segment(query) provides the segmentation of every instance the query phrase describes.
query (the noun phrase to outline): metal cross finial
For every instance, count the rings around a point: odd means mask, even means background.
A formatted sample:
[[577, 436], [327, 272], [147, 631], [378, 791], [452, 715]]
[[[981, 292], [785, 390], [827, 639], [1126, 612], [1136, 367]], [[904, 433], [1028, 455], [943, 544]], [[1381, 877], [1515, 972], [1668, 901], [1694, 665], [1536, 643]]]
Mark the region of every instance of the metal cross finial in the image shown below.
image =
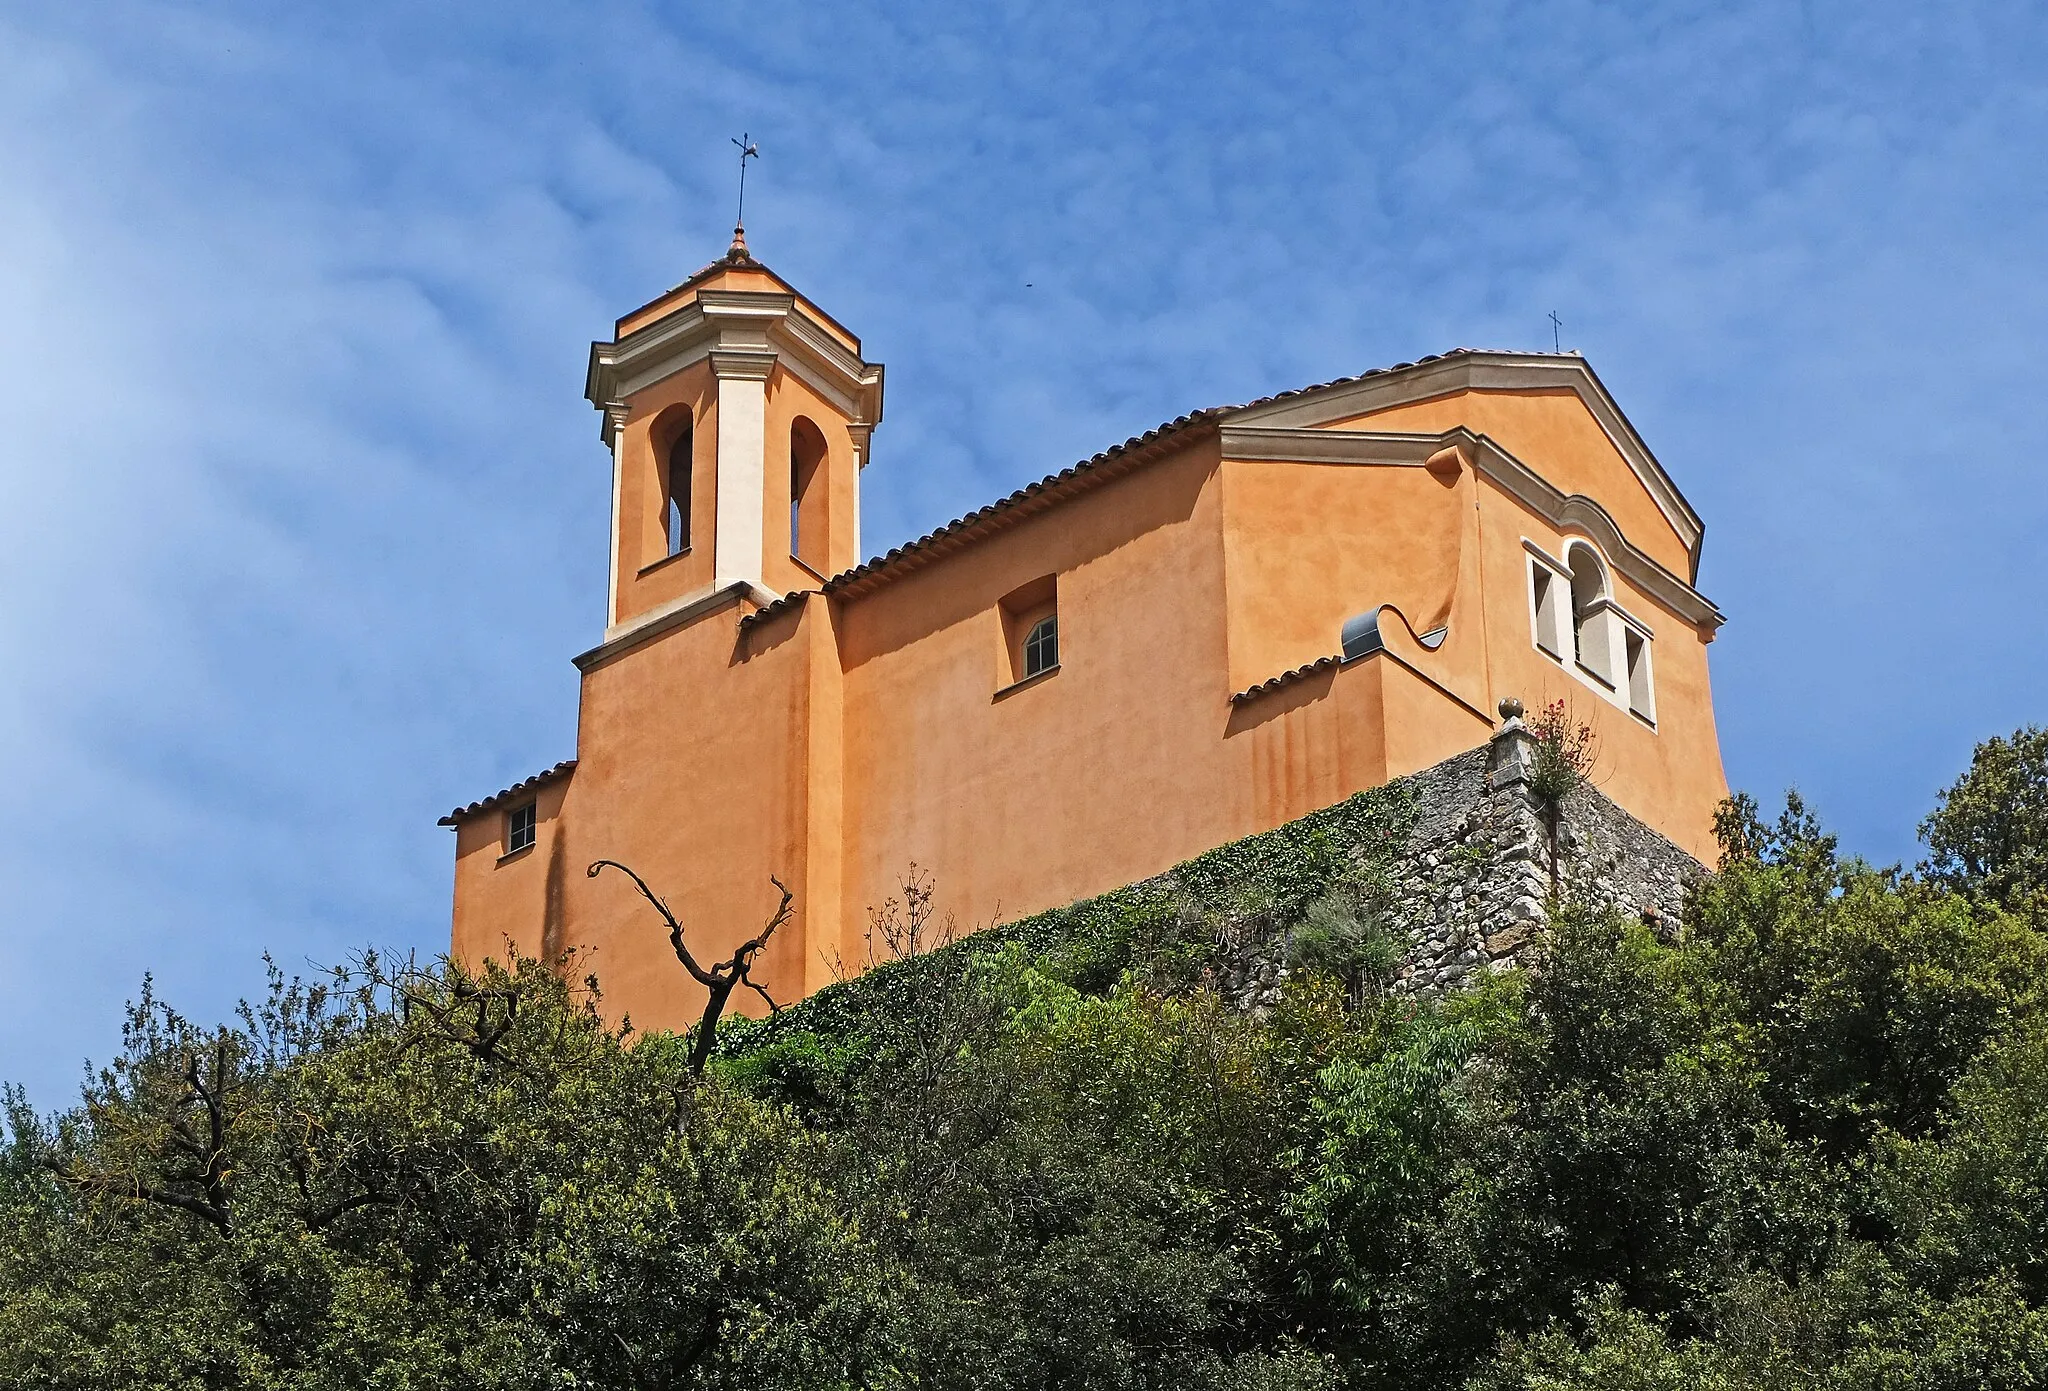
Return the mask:
[[760, 158], [757, 144], [751, 142], [744, 132], [742, 137], [732, 138], [732, 143], [740, 149], [739, 161], [740, 171], [738, 209], [736, 217], [736, 227], [743, 227], [744, 199], [744, 190], [747, 160]]
[[1553, 325], [1554, 351], [1561, 352], [1561, 342], [1560, 338], [1561, 320], [1553, 309], [1548, 316]]

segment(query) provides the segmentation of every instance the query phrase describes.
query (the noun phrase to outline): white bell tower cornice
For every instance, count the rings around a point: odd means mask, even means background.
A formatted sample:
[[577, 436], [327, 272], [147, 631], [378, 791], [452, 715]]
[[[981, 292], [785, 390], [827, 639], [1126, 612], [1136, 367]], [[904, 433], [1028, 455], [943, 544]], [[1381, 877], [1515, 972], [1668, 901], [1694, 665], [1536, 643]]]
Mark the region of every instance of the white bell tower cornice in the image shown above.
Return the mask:
[[[735, 365], [746, 356], [784, 366], [839, 410], [851, 424], [872, 429], [882, 418], [884, 368], [864, 360], [842, 333], [813, 313], [794, 292], [706, 289], [671, 313], [622, 335], [617, 341], [592, 343], [585, 396], [601, 410], [715, 354]], [[608, 446], [619, 425], [607, 411], [600, 428]], [[722, 381], [728, 374], [713, 364]]]

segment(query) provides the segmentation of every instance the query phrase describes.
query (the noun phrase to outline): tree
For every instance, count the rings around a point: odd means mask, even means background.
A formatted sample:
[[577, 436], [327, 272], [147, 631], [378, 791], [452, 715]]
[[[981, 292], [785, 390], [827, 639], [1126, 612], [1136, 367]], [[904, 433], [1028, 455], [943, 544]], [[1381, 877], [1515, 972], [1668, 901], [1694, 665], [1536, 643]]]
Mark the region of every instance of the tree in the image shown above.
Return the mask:
[[1929, 877], [1957, 891], [2014, 908], [2048, 894], [2048, 727], [2026, 726], [2007, 738], [1995, 737], [1976, 746], [1968, 771], [1940, 794], [1938, 807], [1921, 823], [1920, 832], [1932, 853], [1924, 868]]
[[[1746, 798], [1724, 807], [1722, 871], [1698, 891], [1675, 941], [1605, 912], [1560, 904], [1537, 974], [1513, 970], [1431, 998], [1356, 988], [1365, 867], [1313, 840], [1232, 848], [1196, 868], [1214, 914], [1190, 933], [1159, 885], [892, 960], [758, 1021], [721, 1018], [790, 904], [725, 959], [707, 964], [647, 886], [684, 968], [715, 994], [692, 1038], [612, 1028], [573, 958], [466, 969], [364, 958], [313, 987], [273, 975], [268, 998], [219, 1027], [186, 1021], [144, 988], [117, 1056], [70, 1110], [42, 1118], [10, 1091], [0, 1154], [0, 1386], [332, 1389], [406, 1386], [1149, 1391], [1408, 1391], [1412, 1388], [2020, 1388], [2048, 1381], [2048, 936], [1995, 902], [1847, 858], [1795, 797], [1772, 823]], [[1253, 922], [1313, 944], [1283, 987], [1246, 1011], [1201, 982]], [[923, 887], [899, 938], [925, 942]]]
[[772, 875], [771, 881], [781, 898], [760, 932], [740, 943], [728, 959], [704, 966], [687, 944], [680, 920], [635, 871], [616, 861], [601, 859], [588, 866], [587, 875], [594, 878], [608, 866], [627, 875], [645, 900], [656, 909], [668, 927], [670, 944], [679, 962], [707, 993], [689, 1056], [690, 1072], [701, 1077], [715, 1043], [718, 1025], [734, 991], [742, 985], [758, 994], [773, 1012], [781, 1007], [751, 975], [752, 962], [777, 930], [790, 917], [793, 893]]

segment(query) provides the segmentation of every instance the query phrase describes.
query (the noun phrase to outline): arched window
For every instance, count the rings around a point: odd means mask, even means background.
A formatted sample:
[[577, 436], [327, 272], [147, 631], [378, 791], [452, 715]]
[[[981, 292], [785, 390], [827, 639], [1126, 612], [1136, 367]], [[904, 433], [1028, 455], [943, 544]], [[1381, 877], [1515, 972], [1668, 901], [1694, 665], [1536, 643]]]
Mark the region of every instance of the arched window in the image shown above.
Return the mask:
[[1043, 617], [1032, 627], [1023, 644], [1024, 676], [1027, 679], [1050, 670], [1058, 665], [1057, 615]]
[[1614, 649], [1621, 625], [1615, 613], [1604, 565], [1590, 545], [1576, 544], [1568, 548], [1566, 557], [1570, 567], [1573, 634], [1578, 665], [1610, 688], [1615, 684], [1616, 663]]
[[666, 494], [664, 513], [664, 528], [666, 535], [666, 553], [672, 557], [688, 550], [691, 545], [691, 502], [693, 479], [693, 431], [686, 427], [669, 449], [666, 467]]
[[815, 423], [801, 415], [792, 424], [790, 434], [790, 555], [819, 575], [824, 575], [829, 564], [824, 503], [827, 495], [827, 443]]

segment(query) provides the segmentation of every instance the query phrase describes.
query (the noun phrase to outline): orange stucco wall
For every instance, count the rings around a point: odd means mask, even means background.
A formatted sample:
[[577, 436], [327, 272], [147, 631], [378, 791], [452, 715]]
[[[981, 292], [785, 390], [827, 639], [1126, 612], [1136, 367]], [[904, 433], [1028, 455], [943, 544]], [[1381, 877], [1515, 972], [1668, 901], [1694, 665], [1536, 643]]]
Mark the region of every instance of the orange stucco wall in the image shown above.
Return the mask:
[[[709, 362], [700, 361], [643, 390], [632, 399], [621, 442], [618, 619], [621, 623], [710, 585], [714, 576], [713, 542], [718, 504], [718, 385]], [[821, 576], [803, 567], [790, 553], [790, 429], [801, 416], [816, 425], [826, 444], [821, 515], [828, 575], [855, 565], [860, 558], [853, 528], [858, 483], [853, 441], [838, 411], [792, 372], [777, 368], [767, 385], [765, 481], [769, 492], [763, 507], [763, 580], [772, 590], [787, 592], [817, 585]], [[671, 557], [663, 522], [667, 496], [667, 446], [683, 428], [691, 429], [693, 462], [691, 547]]]
[[[736, 590], [684, 623], [605, 652], [585, 670], [574, 774], [541, 788], [535, 848], [502, 859], [503, 809], [483, 811], [458, 825], [454, 949], [460, 957], [581, 950], [613, 1009], [645, 1028], [687, 1025], [701, 996], [674, 961], [658, 920], [621, 876], [585, 877], [590, 860], [616, 858], [645, 874], [712, 958], [756, 930], [776, 901], [771, 874], [793, 890], [795, 911], [755, 973], [783, 1001], [820, 987], [836, 960], [859, 961], [866, 920], [915, 862], [936, 877], [939, 906], [966, 930], [1106, 890], [1483, 743], [1501, 697], [1518, 696], [1532, 709], [1560, 697], [1598, 733], [1600, 786], [1638, 817], [1704, 858], [1713, 806], [1725, 795], [1705, 653], [1711, 636], [1612, 573], [1613, 599], [1652, 632], [1658, 720], [1654, 728], [1535, 647], [1529, 618], [1527, 545], [1561, 556], [1568, 538], [1452, 448], [1422, 466], [1283, 462], [1225, 457], [1218, 429], [1198, 426], [1051, 502], [1011, 510], [971, 535], [828, 594], [786, 556], [788, 423], [809, 415], [828, 439], [835, 517], [851, 518], [857, 477], [847, 425], [801, 381], [780, 372], [768, 384], [768, 584], [810, 594], [754, 621], [755, 599]], [[1464, 392], [1351, 421], [1352, 429], [1485, 433], [1564, 491], [1596, 498], [1640, 550], [1682, 575], [1690, 556], [1578, 399], [1537, 392]], [[655, 443], [665, 412], [688, 409], [696, 419], [699, 526], [712, 515], [717, 382], [693, 366], [633, 399], [621, 451], [621, 614], [644, 612], [710, 582], [688, 557], [642, 572], [660, 494]], [[1053, 673], [1016, 683], [1017, 610], [1005, 601], [1057, 605], [1061, 660]], [[1233, 701], [1233, 695], [1337, 652], [1344, 619], [1383, 605], [1385, 651]], [[830, 532], [835, 570], [856, 560], [849, 525]], [[1435, 651], [1415, 639], [1438, 625], [1449, 631]]]
[[1370, 413], [1334, 424], [1329, 428], [1436, 433], [1459, 426], [1490, 436], [1515, 456], [1536, 465], [1545, 478], [1566, 493], [1579, 493], [1601, 500], [1631, 541], [1676, 574], [1690, 574], [1686, 545], [1576, 393], [1563, 387], [1520, 391], [1459, 391]]

